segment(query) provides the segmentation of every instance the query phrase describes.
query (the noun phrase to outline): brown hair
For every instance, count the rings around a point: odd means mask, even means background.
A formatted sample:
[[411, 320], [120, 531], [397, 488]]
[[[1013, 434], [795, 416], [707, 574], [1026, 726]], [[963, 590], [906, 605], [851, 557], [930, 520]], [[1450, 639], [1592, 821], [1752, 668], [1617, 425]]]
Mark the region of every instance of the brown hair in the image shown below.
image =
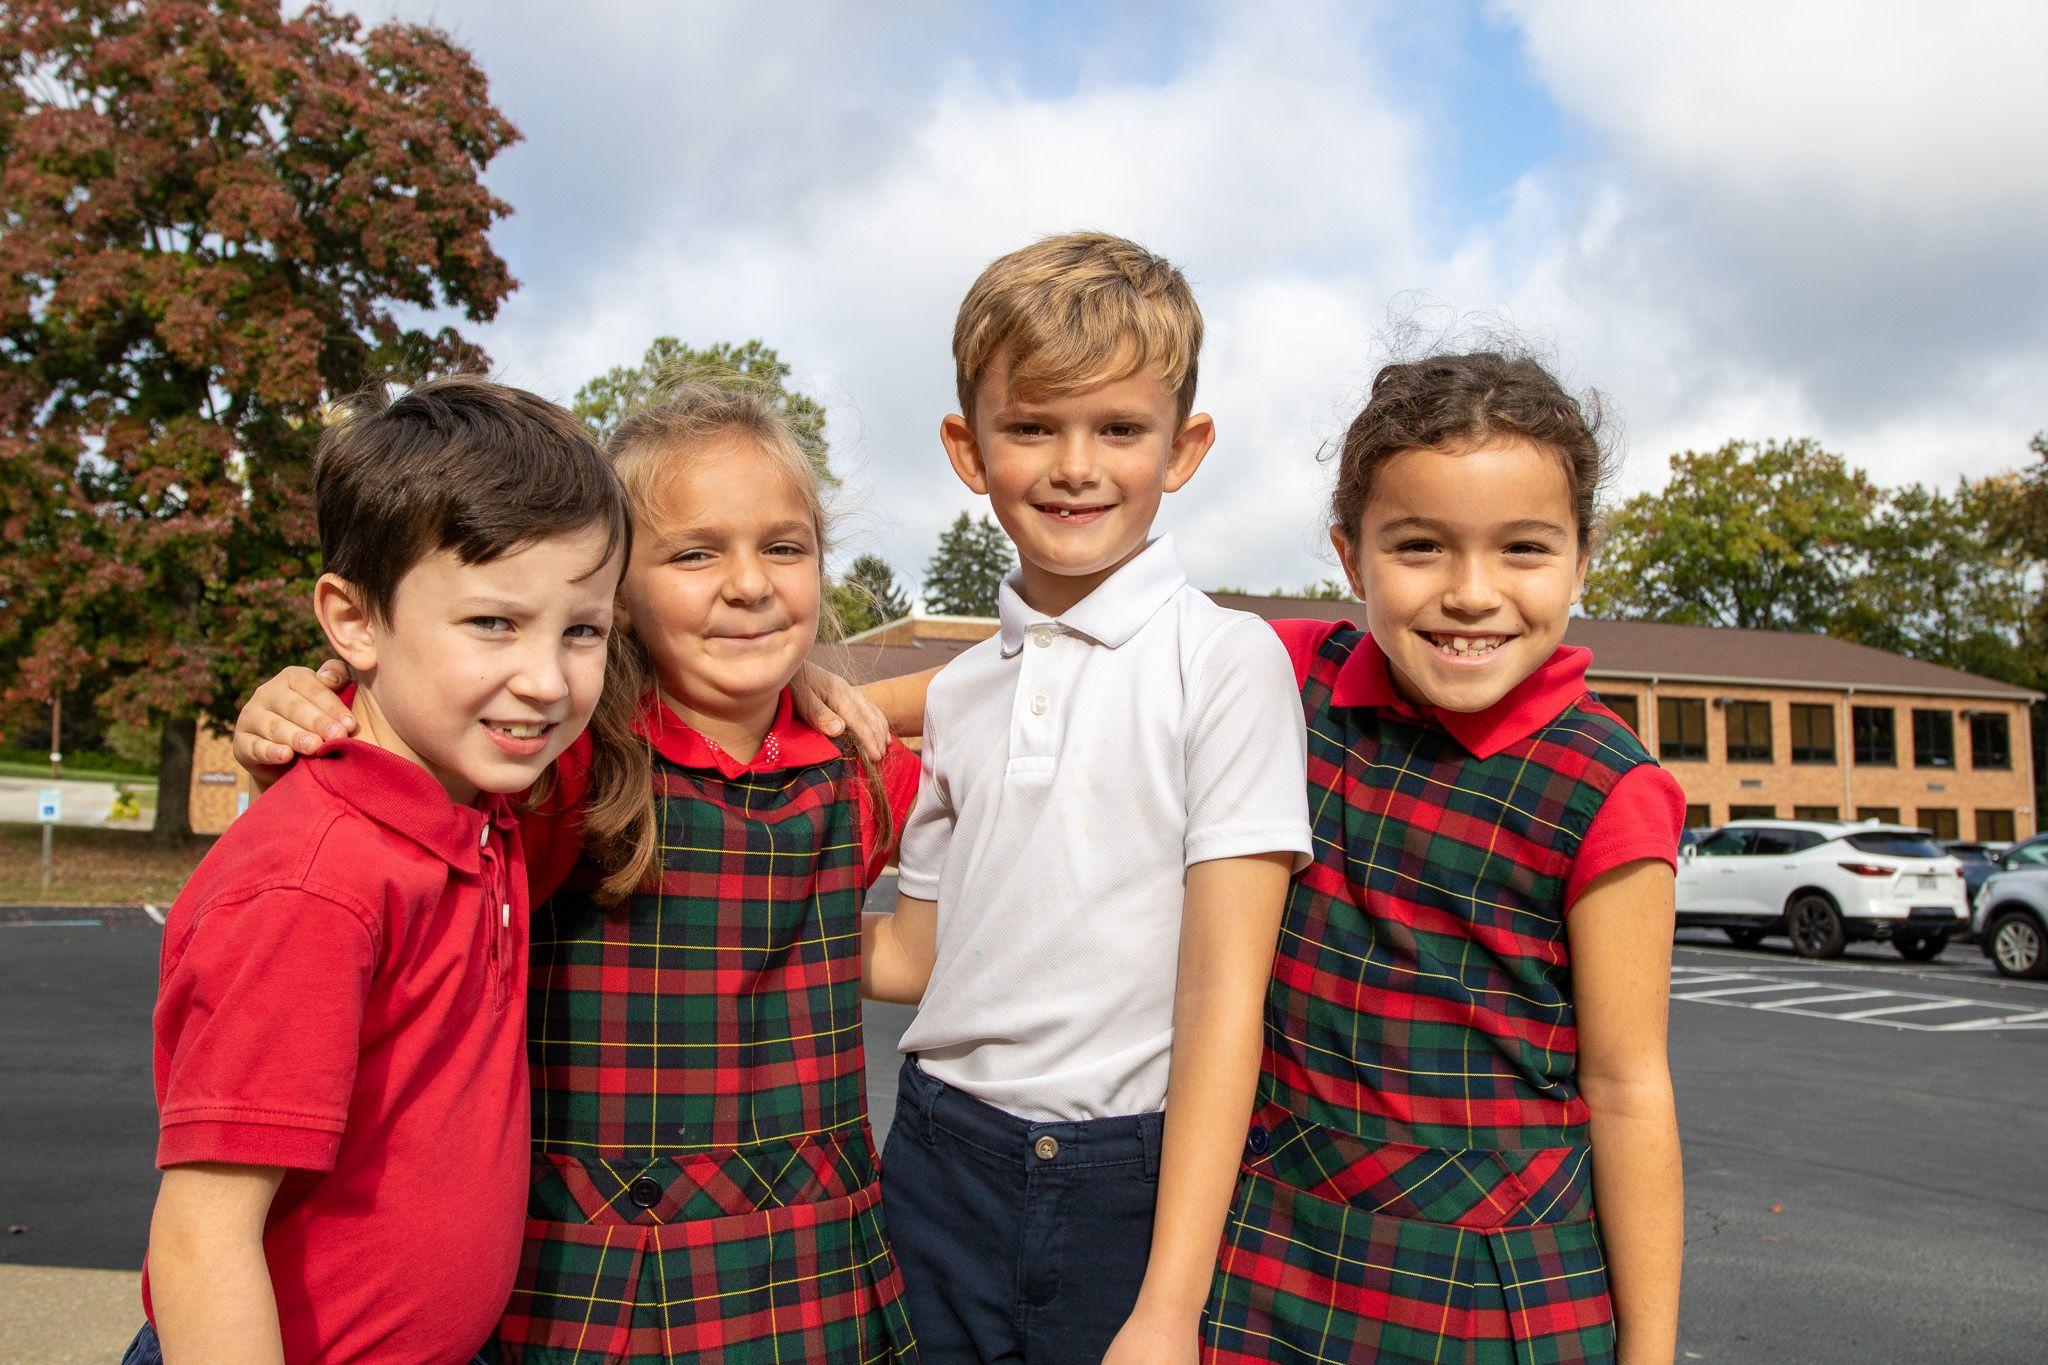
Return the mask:
[[972, 421], [979, 382], [997, 358], [1007, 358], [1011, 390], [1062, 393], [1151, 371], [1176, 391], [1181, 420], [1193, 409], [1203, 326], [1201, 314], [1183, 274], [1168, 261], [1123, 238], [1097, 232], [1076, 232], [1047, 238], [997, 259], [980, 274], [960, 306], [952, 342], [961, 412]]
[[[817, 540], [821, 576], [830, 528], [816, 470], [789, 422], [766, 391], [737, 379], [729, 382], [679, 381], [664, 386], [664, 400], [630, 414], [609, 437], [606, 450], [639, 518], [651, 519], [668, 484], [696, 457], [722, 438], [739, 438], [798, 491], [811, 515]], [[585, 847], [606, 871], [597, 896], [615, 902], [638, 887], [654, 867], [659, 842], [652, 808], [652, 750], [636, 726], [642, 700], [657, 678], [645, 645], [629, 629], [612, 632], [604, 695], [592, 722], [593, 768], [585, 822]], [[893, 839], [894, 824], [879, 770], [846, 738], [839, 744], [860, 766], [882, 839]], [[836, 637], [837, 621], [825, 604], [821, 581], [820, 635]]]
[[1338, 453], [1338, 473], [1331, 505], [1332, 526], [1355, 540], [1379, 467], [1401, 451], [1466, 446], [1491, 438], [1518, 437], [1559, 459], [1567, 476], [1581, 553], [1591, 550], [1598, 491], [1608, 475], [1608, 460], [1598, 438], [1603, 415], [1597, 394], [1582, 405], [1536, 360], [1486, 351], [1464, 354], [1445, 354], [1383, 367], [1374, 378], [1368, 402], [1349, 426]]
[[354, 585], [372, 616], [388, 619], [399, 582], [421, 559], [441, 549], [453, 549], [464, 564], [487, 563], [539, 538], [601, 526], [608, 537], [595, 571], [630, 550], [631, 524], [625, 491], [581, 422], [566, 410], [527, 392], [475, 376], [455, 375], [423, 382], [393, 400], [379, 389], [343, 401], [320, 436], [314, 466], [316, 518], [324, 569]]

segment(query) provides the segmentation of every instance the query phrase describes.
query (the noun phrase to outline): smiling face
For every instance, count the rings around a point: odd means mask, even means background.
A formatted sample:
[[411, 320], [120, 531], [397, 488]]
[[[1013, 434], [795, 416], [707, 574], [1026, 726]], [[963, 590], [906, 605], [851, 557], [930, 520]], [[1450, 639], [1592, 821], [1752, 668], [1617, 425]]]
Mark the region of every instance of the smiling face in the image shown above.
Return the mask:
[[1163, 379], [1142, 374], [1066, 393], [1025, 395], [1010, 391], [1008, 361], [1000, 359], [982, 376], [972, 423], [957, 414], [944, 419], [942, 438], [957, 473], [975, 491], [990, 496], [993, 513], [1018, 548], [1023, 597], [1036, 610], [1055, 616], [1073, 606], [1145, 547], [1163, 494], [1179, 490], [1192, 476], [1214, 440], [1213, 422], [1203, 413], [1180, 419], [1178, 394]]
[[1408, 700], [1460, 712], [1482, 711], [1547, 661], [1560, 642], [1587, 570], [1565, 469], [1558, 458], [1520, 438], [1485, 439], [1466, 447], [1403, 450], [1375, 471], [1371, 495], [1351, 535], [1336, 529], [1331, 535], [1355, 591], [1365, 604], [1370, 631], [1390, 661], [1394, 684]]
[[607, 530], [602, 526], [539, 538], [486, 563], [464, 564], [451, 548], [423, 556], [399, 581], [385, 618], [366, 613], [351, 586], [330, 573], [316, 587], [316, 610], [335, 647], [353, 668], [360, 683], [356, 705], [359, 737], [406, 757], [431, 773], [458, 803], [472, 802], [479, 792], [512, 793], [529, 788], [585, 727], [600, 696], [620, 563], [617, 554], [606, 564]]
[[661, 690], [683, 720], [733, 753], [749, 757], [771, 723], [781, 692], [801, 667], [817, 635], [821, 598], [820, 532], [810, 503], [768, 456], [738, 435], [716, 435], [699, 447], [679, 452], [651, 452], [647, 458], [676, 462], [653, 478], [650, 504], [637, 519], [633, 554], [621, 593], [631, 627], [650, 655]]

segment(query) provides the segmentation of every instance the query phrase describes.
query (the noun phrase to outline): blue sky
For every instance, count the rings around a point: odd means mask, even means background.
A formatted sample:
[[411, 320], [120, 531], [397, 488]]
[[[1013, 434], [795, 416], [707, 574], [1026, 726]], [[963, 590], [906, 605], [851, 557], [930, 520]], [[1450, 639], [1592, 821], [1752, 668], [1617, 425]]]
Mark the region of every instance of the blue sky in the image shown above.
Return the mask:
[[493, 165], [491, 183], [518, 211], [494, 237], [524, 286], [481, 335], [504, 376], [558, 398], [666, 332], [700, 344], [758, 336], [776, 346], [830, 411], [834, 459], [847, 483], [845, 554], [878, 551], [914, 582], [941, 527], [977, 501], [944, 468], [934, 431], [952, 402], [948, 338], [958, 298], [988, 259], [1044, 233], [1088, 225], [1133, 235], [1185, 267], [1210, 322], [1202, 398], [1222, 433], [1215, 458], [1163, 514], [1199, 582], [1271, 587], [1330, 574], [1320, 530], [1327, 472], [1314, 456], [1351, 416], [1375, 366], [1419, 334], [1452, 339], [1505, 320], [1579, 385], [1601, 388], [1624, 420], [1623, 493], [1661, 484], [1668, 454], [1731, 440], [1811, 435], [1889, 483], [2015, 467], [2048, 419], [2048, 165], [2035, 144], [2048, 119], [2048, 89], [2026, 55], [2048, 49], [2048, 7], [1960, 0], [1939, 7], [1815, 0], [1793, 7], [1748, 0], [1682, 7], [1565, 0], [1400, 4], [1390, 0], [855, 4], [624, 0], [569, 11], [533, 0], [385, 0], [364, 12], [440, 22], [474, 50], [525, 141]]

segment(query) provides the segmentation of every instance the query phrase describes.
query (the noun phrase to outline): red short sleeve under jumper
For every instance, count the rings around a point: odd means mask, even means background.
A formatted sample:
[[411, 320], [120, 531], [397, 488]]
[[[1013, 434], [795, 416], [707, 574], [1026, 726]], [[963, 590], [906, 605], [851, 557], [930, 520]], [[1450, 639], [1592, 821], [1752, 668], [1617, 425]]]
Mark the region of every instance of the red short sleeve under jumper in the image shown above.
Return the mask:
[[1204, 1324], [1205, 1358], [1223, 1361], [1611, 1360], [1614, 1317], [1593, 1202], [1590, 1114], [1578, 1088], [1576, 1027], [1566, 917], [1573, 900], [1598, 872], [1646, 858], [1675, 864], [1682, 798], [1627, 727], [1588, 695], [1585, 650], [1562, 649], [1487, 712], [1419, 710], [1400, 699], [1377, 644], [1349, 626], [1281, 627], [1301, 677], [1317, 855], [1291, 888], [1268, 998], [1258, 1101]]
[[288, 1360], [466, 1360], [489, 1336], [514, 1281], [527, 1187], [528, 1084], [525, 1051], [527, 884], [516, 823], [503, 797], [481, 809], [455, 805], [432, 777], [410, 761], [364, 743], [342, 739], [301, 761], [237, 820], [202, 861], [167, 916], [154, 1021], [154, 1081], [162, 1121], [157, 1164], [224, 1163], [288, 1168], [268, 1215], [264, 1240]]

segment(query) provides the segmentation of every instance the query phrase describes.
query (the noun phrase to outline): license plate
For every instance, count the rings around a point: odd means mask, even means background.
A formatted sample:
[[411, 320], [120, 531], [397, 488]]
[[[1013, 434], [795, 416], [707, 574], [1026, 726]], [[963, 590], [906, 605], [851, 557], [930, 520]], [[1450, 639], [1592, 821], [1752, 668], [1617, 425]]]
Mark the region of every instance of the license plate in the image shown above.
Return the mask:
[[1937, 880], [1933, 875], [1921, 874], [1916, 877], [1919, 890], [1929, 892], [1934, 891], [1937, 886]]

